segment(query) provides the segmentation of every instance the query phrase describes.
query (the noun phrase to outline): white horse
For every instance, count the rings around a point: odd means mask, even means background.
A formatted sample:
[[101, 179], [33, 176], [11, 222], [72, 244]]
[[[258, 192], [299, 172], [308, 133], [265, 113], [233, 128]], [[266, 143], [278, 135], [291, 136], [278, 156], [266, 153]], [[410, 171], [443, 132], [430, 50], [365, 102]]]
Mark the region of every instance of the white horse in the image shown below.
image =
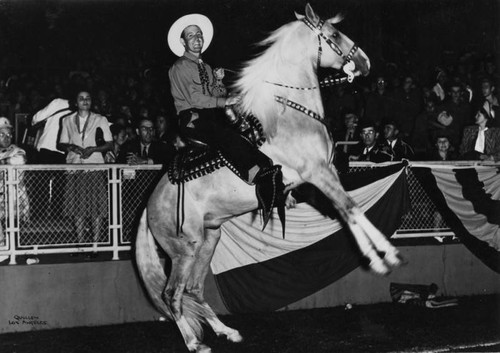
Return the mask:
[[[337, 174], [331, 162], [334, 144], [323, 120], [324, 113], [316, 71], [318, 66], [344, 70], [351, 80], [356, 76], [369, 74], [370, 60], [351, 40], [333, 26], [341, 20], [340, 15], [323, 22], [307, 4], [305, 16], [296, 15], [297, 20], [281, 27], [262, 43], [268, 47], [259, 57], [247, 63], [235, 85], [236, 89], [242, 96], [242, 110], [257, 117], [263, 126], [267, 139], [261, 150], [282, 167], [287, 192], [303, 183], [312, 183], [327, 196], [351, 230], [362, 252], [370, 261], [370, 267], [375, 273], [384, 274], [401, 262], [397, 251], [371, 223], [342, 187]], [[217, 335], [225, 335], [229, 341], [238, 342], [243, 339], [238, 331], [224, 325], [203, 298], [204, 283], [215, 248], [221, 235], [220, 226], [229, 219], [256, 209], [258, 205], [254, 186], [248, 185], [226, 168], [221, 168], [213, 173], [186, 183], [184, 187], [184, 223], [179, 234], [176, 214], [179, 186], [173, 185], [165, 175], [156, 187], [141, 218], [136, 241], [136, 259], [140, 275], [155, 305], [168, 318], [176, 322], [190, 351], [209, 352], [210, 348], [202, 343], [202, 323], [208, 323]], [[155, 239], [170, 257], [172, 263], [171, 274], [167, 277], [157, 254]]]

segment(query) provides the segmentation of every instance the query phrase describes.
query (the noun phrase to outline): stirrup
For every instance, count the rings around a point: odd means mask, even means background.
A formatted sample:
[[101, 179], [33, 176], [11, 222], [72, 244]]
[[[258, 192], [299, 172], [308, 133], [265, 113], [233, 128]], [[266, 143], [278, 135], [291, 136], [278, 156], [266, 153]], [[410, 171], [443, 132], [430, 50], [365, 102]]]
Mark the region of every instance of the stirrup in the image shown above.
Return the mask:
[[256, 193], [260, 209], [262, 210], [263, 220], [263, 226], [262, 230], [264, 230], [268, 223], [274, 207], [278, 207], [278, 214], [282, 225], [283, 233], [283, 238], [285, 233], [285, 200], [283, 178], [280, 165], [275, 165], [259, 170], [254, 180], [256, 185]]

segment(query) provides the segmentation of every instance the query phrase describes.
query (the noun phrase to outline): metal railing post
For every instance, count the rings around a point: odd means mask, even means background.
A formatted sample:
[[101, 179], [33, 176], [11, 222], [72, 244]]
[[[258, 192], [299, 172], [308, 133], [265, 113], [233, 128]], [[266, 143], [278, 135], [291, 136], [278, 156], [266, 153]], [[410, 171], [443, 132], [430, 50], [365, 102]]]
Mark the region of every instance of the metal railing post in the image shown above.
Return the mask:
[[119, 219], [118, 213], [120, 209], [119, 185], [120, 181], [119, 174], [119, 169], [113, 165], [111, 168], [111, 177], [109, 181], [111, 185], [111, 219], [110, 226], [112, 234], [112, 241], [113, 255], [112, 260], [119, 260], [119, 234], [121, 229], [121, 225]]

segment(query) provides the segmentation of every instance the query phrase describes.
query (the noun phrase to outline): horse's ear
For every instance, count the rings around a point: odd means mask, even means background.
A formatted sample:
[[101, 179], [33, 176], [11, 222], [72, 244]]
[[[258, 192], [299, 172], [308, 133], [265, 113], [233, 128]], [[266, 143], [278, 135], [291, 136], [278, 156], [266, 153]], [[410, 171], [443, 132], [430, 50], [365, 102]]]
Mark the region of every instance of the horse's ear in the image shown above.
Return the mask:
[[331, 23], [333, 25], [341, 22], [344, 18], [344, 14], [340, 13], [335, 16], [327, 20], [327, 22]]
[[317, 25], [319, 23], [320, 19], [319, 17], [314, 11], [309, 3], [307, 3], [305, 10], [306, 17], [313, 25]]
[[297, 19], [298, 21], [299, 19], [299, 21], [304, 19], [306, 17], [303, 15], [299, 14], [296, 12], [295, 11], [295, 15]]

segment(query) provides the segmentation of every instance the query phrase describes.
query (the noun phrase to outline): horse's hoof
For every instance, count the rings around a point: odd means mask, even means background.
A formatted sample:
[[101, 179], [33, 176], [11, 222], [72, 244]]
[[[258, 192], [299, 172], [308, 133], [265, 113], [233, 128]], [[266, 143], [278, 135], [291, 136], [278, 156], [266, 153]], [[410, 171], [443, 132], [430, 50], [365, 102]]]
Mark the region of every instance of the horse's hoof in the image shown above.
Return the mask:
[[239, 343], [243, 341], [243, 338], [240, 333], [236, 330], [234, 330], [234, 331], [227, 335], [226, 337], [228, 341], [235, 343]]
[[384, 276], [389, 274], [390, 272], [389, 268], [387, 267], [381, 259], [377, 259], [376, 261], [374, 260], [370, 262], [369, 266], [372, 271], [378, 275]]
[[404, 260], [397, 250], [393, 251], [389, 251], [385, 253], [384, 260], [388, 265], [394, 267], [398, 267], [404, 264]]
[[196, 352], [197, 353], [211, 353], [212, 351], [210, 347], [206, 345], [202, 344], [201, 344], [197, 347]]

